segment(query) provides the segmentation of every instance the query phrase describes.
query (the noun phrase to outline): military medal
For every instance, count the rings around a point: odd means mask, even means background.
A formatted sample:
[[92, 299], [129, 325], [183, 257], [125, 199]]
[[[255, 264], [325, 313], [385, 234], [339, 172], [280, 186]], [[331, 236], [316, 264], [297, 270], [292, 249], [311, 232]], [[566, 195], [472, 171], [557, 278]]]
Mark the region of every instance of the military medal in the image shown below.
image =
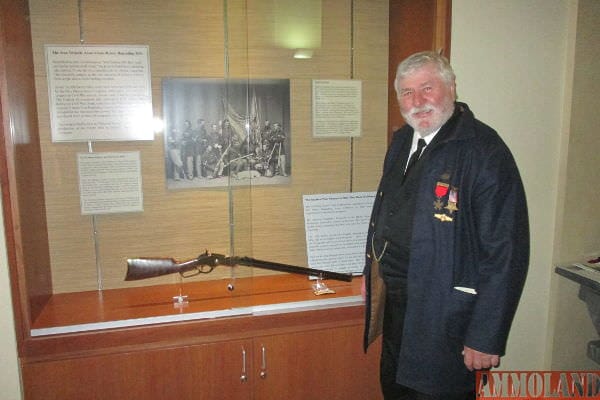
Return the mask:
[[458, 210], [457, 204], [458, 198], [457, 200], [458, 195], [457, 188], [453, 186], [450, 190], [448, 202], [447, 206], [445, 208], [451, 213]]
[[449, 222], [453, 221], [453, 218], [443, 213], [437, 213], [433, 216], [443, 222]]
[[[442, 222], [453, 222], [452, 213], [458, 210], [457, 204], [458, 198], [458, 189], [455, 187], [450, 188], [449, 184], [442, 181], [437, 181], [434, 192], [436, 199], [433, 204], [435, 210], [440, 211], [444, 208], [448, 210], [449, 214], [441, 212], [432, 214], [434, 217]], [[444, 196], [448, 195], [448, 202], [445, 208], [442, 199]], [[443, 180], [449, 179], [449, 174], [445, 173], [441, 178]]]
[[438, 181], [434, 192], [436, 196], [438, 199], [444, 196], [448, 193], [449, 185], [449, 184], [442, 182], [440, 182]]
[[443, 204], [441, 200], [441, 198], [447, 194], [449, 188], [449, 184], [442, 182], [438, 181], [435, 188], [434, 193], [437, 198], [434, 202], [434, 208], [437, 210], [441, 210], [443, 206]]

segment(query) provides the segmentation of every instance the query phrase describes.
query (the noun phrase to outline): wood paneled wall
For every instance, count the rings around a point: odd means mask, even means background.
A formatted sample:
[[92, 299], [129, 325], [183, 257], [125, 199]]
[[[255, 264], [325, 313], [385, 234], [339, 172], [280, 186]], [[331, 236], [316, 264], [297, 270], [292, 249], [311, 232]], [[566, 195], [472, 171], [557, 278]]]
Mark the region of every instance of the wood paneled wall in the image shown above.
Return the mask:
[[[275, 2], [266, 0], [229, 0], [224, 4], [219, 0], [184, 0], [166, 3], [160, 0], [121, 1], [31, 0], [30, 5], [38, 116], [52, 277], [55, 293], [95, 290], [98, 285], [96, 266], [101, 268], [103, 288], [128, 287], [124, 280], [126, 258], [141, 256], [167, 256], [183, 259], [194, 257], [205, 249], [227, 253], [233, 244], [238, 254], [306, 266], [306, 254], [302, 194], [375, 190], [386, 146], [387, 127], [388, 45], [388, 0], [321, 0], [321, 43], [310, 60], [292, 59], [293, 50], [275, 45], [272, 28]], [[231, 190], [166, 190], [162, 132], [149, 142], [128, 142], [92, 143], [95, 152], [139, 150], [141, 155], [145, 212], [97, 216], [93, 225], [92, 217], [80, 215], [76, 154], [88, 151], [88, 143], [51, 143], [44, 44], [78, 45], [81, 41], [86, 44], [142, 44], [150, 46], [154, 114], [162, 117], [161, 79], [167, 77], [290, 78], [293, 175], [290, 185], [241, 187]], [[362, 137], [352, 139], [314, 139], [311, 130], [311, 83], [313, 79], [355, 79], [363, 81]], [[146, 285], [173, 281], [175, 276], [141, 282]], [[224, 268], [212, 273], [211, 278], [227, 277], [230, 273]], [[231, 231], [235, 242], [230, 244]]]

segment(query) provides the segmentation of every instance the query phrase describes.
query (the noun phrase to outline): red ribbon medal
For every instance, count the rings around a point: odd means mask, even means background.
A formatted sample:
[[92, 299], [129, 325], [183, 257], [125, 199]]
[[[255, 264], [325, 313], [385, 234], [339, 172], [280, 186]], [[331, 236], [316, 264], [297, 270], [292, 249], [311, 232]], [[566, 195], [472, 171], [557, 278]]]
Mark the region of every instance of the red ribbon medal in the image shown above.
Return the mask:
[[436, 185], [434, 193], [439, 198], [444, 196], [448, 193], [449, 185], [449, 184], [441, 182], [438, 181]]

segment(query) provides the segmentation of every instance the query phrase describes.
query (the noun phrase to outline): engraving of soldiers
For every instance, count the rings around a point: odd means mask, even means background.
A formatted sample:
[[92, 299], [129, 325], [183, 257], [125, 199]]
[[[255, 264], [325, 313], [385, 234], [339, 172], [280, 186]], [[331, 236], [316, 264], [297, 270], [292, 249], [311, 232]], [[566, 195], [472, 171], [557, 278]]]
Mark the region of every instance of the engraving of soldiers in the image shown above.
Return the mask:
[[205, 170], [204, 172], [204, 167], [202, 157], [208, 146], [208, 135], [206, 130], [205, 121], [202, 117], [197, 120], [197, 127], [194, 132], [194, 141], [195, 145], [194, 150], [194, 165], [195, 169], [196, 177], [201, 178], [207, 175]]
[[212, 123], [210, 132], [208, 134], [208, 145], [203, 155], [203, 160], [207, 176], [214, 178], [222, 176], [223, 170], [222, 156], [224, 155], [226, 142], [223, 136], [222, 131], [217, 124]]
[[251, 152], [250, 150], [251, 153], [256, 145], [260, 145], [261, 141], [261, 128], [257, 116], [253, 116], [251, 120], [249, 126], [249, 141], [251, 148]]
[[282, 128], [280, 123], [274, 123], [267, 140], [269, 144], [269, 168], [273, 175], [287, 176], [285, 142], [286, 136]]
[[216, 166], [216, 168], [219, 172], [218, 173], [218, 177], [223, 175], [227, 160], [230, 159], [229, 154], [231, 150], [232, 144], [232, 140], [235, 136], [235, 133], [228, 119], [224, 119], [221, 124], [221, 133], [222, 149], [220, 157]]
[[259, 137], [257, 139], [257, 143], [262, 149], [266, 145], [271, 134], [272, 128], [271, 124], [269, 120], [265, 120], [264, 124], [262, 128], [259, 133]]
[[258, 171], [263, 176], [267, 167], [265, 164], [265, 152], [262, 145], [256, 143], [254, 146], [252, 155], [250, 160], [251, 164], [251, 169]]
[[177, 181], [181, 180], [184, 176], [183, 163], [181, 157], [181, 144], [179, 140], [179, 133], [174, 127], [170, 132], [167, 138], [167, 143], [168, 159], [172, 167], [172, 173], [173, 179]]
[[226, 143], [230, 143], [229, 142], [234, 133], [233, 129], [228, 119], [224, 119], [222, 122], [221, 129], [222, 130], [221, 135], [223, 139]]
[[194, 176], [194, 160], [195, 148], [194, 133], [192, 129], [192, 123], [188, 120], [184, 120], [184, 128], [182, 134], [182, 152], [184, 164], [185, 171], [187, 179], [191, 180]]
[[245, 153], [245, 144], [240, 137], [236, 134], [232, 132], [230, 142], [229, 152], [226, 157], [229, 161], [227, 163], [229, 174], [229, 176], [236, 177], [239, 172], [243, 171], [247, 168], [248, 164], [247, 158], [250, 155]]
[[215, 174], [215, 167], [218, 160], [220, 156], [220, 134], [217, 123], [212, 123], [209, 131], [207, 135], [207, 146], [202, 156], [203, 168], [207, 176], [212, 178]]

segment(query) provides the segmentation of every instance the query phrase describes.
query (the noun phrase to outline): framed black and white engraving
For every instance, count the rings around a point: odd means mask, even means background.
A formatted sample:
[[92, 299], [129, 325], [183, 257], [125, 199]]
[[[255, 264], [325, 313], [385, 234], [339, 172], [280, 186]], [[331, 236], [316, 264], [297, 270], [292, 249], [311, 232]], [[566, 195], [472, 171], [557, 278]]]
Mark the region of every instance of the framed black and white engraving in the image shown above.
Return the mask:
[[218, 187], [248, 184], [256, 185], [285, 184], [290, 182], [291, 174], [290, 88], [288, 80], [281, 79], [241, 80], [201, 78], [165, 78], [162, 85], [165, 128], [165, 169], [167, 188], [172, 189]]

